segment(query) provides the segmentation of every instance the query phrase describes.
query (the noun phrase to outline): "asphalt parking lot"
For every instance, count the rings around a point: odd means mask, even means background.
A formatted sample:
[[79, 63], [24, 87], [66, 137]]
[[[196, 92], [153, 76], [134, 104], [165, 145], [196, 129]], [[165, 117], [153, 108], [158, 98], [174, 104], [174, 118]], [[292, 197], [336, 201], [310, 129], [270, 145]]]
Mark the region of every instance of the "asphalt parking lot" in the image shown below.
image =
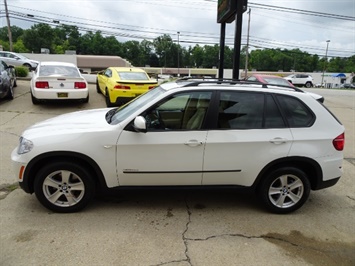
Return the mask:
[[30, 100], [29, 81], [20, 80], [15, 91], [15, 99], [11, 101], [0, 100], [0, 265], [169, 265], [173, 266], [202, 265], [355, 265], [355, 90], [306, 89], [325, 96], [325, 104], [342, 122], [346, 128], [346, 143], [344, 153], [344, 175], [334, 187], [319, 191], [312, 191], [308, 201], [301, 209], [289, 215], [278, 215], [267, 213], [253, 194], [233, 190], [229, 191], [208, 190], [128, 191], [95, 200], [90, 206], [80, 213], [68, 214], [53, 213], [42, 207], [34, 195], [30, 195], [17, 188], [11, 166], [10, 153], [16, 146], [20, 135], [23, 130], [34, 123], [64, 113], [79, 110], [106, 107], [103, 96], [96, 93], [95, 85], [90, 84], [90, 100], [88, 104], [78, 103], [53, 103], [34, 106]]

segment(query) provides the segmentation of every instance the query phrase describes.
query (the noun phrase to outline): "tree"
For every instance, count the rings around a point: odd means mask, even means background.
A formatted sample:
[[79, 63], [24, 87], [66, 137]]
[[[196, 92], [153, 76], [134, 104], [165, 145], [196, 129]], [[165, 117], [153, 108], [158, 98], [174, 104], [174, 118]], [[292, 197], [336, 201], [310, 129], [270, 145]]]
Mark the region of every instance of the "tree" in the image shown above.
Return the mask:
[[155, 52], [159, 59], [159, 62], [160, 66], [169, 67], [167, 66], [172, 66], [174, 65], [174, 61], [173, 50], [174, 49], [173, 44], [174, 44], [170, 35], [165, 34], [162, 36], [160, 36], [154, 39], [153, 42]]
[[140, 62], [141, 60], [141, 66], [150, 65], [150, 59], [152, 52], [153, 48], [153, 44], [152, 42], [147, 40], [142, 40], [140, 44], [140, 47], [139, 47], [141, 51], [141, 57]]
[[140, 66], [143, 64], [141, 60], [142, 58], [142, 52], [140, 49], [140, 45], [138, 41], [128, 41], [123, 44], [123, 57], [130, 61], [132, 65], [136, 66]]
[[23, 38], [23, 42], [29, 51], [31, 51], [35, 53], [39, 53], [41, 52], [41, 48], [46, 48], [50, 49], [52, 46], [52, 40], [53, 40], [55, 36], [55, 32], [48, 24], [40, 23], [42, 24], [37, 24], [33, 26], [29, 29], [24, 32]]
[[203, 67], [205, 68], [209, 68], [216, 67], [219, 65], [219, 47], [217, 44], [213, 46], [205, 45], [203, 49], [204, 49]]
[[192, 56], [192, 61], [193, 67], [198, 67], [196, 68], [202, 67], [204, 59], [204, 49], [197, 44], [197, 45], [194, 46], [194, 48], [192, 48], [192, 53], [191, 58]]
[[[24, 31], [22, 28], [15, 26], [11, 26], [12, 40], [14, 42], [15, 42], [23, 35]], [[8, 27], [5, 26], [5, 27], [0, 28], [0, 40], [9, 41], [8, 36]]]

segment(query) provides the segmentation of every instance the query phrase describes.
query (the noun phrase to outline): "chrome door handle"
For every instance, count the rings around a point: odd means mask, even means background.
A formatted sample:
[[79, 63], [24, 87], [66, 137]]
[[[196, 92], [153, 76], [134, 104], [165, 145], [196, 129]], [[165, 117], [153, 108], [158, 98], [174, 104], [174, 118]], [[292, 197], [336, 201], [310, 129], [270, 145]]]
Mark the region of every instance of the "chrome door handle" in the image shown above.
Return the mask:
[[275, 144], [279, 145], [277, 144], [282, 144], [287, 142], [289, 140], [285, 138], [276, 137], [276, 138], [270, 140], [271, 143]]
[[190, 146], [194, 146], [193, 147], [202, 145], [203, 143], [202, 141], [194, 140], [190, 140], [186, 142], [185, 141], [184, 145]]

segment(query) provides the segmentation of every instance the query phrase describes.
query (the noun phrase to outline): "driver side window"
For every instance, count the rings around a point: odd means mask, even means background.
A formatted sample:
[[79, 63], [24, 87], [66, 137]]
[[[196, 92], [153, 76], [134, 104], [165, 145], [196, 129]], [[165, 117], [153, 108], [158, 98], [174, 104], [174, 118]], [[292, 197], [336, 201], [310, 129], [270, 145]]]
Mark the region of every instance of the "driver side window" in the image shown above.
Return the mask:
[[151, 108], [143, 114], [146, 120], [148, 131], [163, 130], [197, 130], [201, 129], [205, 118], [211, 97], [212, 92], [200, 91], [196, 91], [190, 92], [176, 94], [169, 97], [165, 100], [157, 104], [152, 108]]

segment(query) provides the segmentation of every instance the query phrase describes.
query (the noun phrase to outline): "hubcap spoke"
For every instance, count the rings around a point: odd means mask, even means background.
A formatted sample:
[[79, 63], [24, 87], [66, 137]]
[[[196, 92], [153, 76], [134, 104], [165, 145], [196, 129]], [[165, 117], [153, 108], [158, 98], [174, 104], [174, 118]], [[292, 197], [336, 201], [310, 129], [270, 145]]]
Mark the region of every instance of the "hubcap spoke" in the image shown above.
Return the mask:
[[287, 196], [282, 194], [275, 203], [277, 206], [282, 207], [283, 207], [286, 197]]
[[301, 196], [302, 195], [297, 195], [291, 192], [286, 196], [291, 199], [293, 203], [296, 203], [300, 200]]
[[58, 188], [61, 183], [51, 178], [46, 178], [43, 184], [45, 186], [51, 187]]
[[288, 185], [288, 176], [286, 175], [284, 175], [279, 178], [279, 179], [281, 183], [282, 188], [283, 187]]
[[58, 190], [56, 191], [52, 194], [47, 196], [47, 198], [51, 203], [55, 204], [62, 194], [63, 193]]
[[62, 179], [62, 183], [67, 183], [67, 184], [69, 183], [69, 179], [72, 173], [69, 171], [62, 170], [61, 173]]
[[85, 189], [85, 187], [83, 183], [81, 182], [77, 182], [79, 183], [72, 183], [68, 185], [72, 188], [69, 189], [73, 191], [74, 190], [84, 191]]
[[303, 187], [303, 182], [302, 184], [301, 180], [297, 179], [299, 180], [297, 180], [291, 184], [290, 184], [289, 188], [290, 186], [290, 190], [293, 190], [297, 188]]
[[271, 187], [269, 191], [269, 195], [274, 195], [281, 194], [280, 189], [281, 191], [281, 187]]

